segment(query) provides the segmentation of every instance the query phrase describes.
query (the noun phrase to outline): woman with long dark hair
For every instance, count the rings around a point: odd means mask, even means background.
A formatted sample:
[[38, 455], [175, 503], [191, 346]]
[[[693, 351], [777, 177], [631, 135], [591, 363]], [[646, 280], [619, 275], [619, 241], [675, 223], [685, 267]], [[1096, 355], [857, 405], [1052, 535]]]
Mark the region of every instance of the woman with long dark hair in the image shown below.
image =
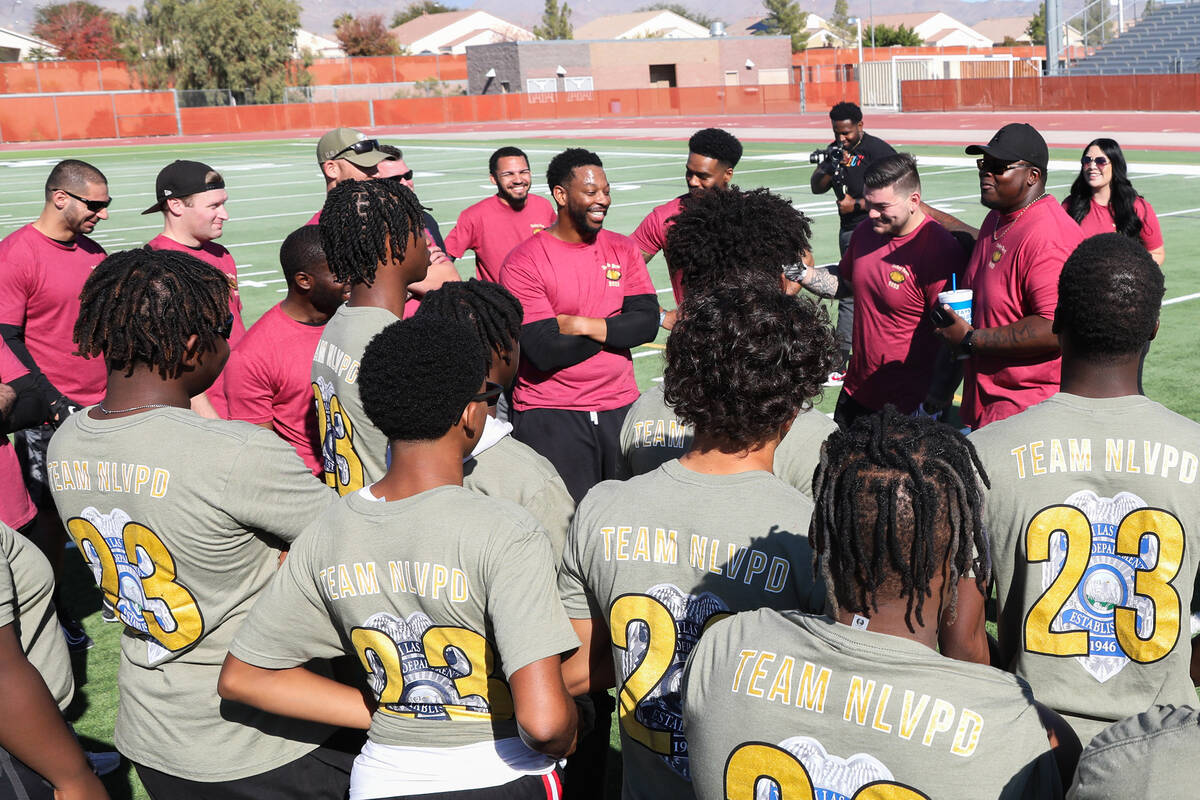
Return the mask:
[[1072, 185], [1069, 196], [1063, 201], [1063, 207], [1080, 225], [1087, 236], [1115, 232], [1140, 240], [1155, 261], [1161, 266], [1165, 258], [1164, 244], [1158, 219], [1149, 203], [1136, 192], [1127, 176], [1126, 160], [1118, 143], [1110, 138], [1097, 138], [1090, 142], [1082, 155], [1080, 173]]

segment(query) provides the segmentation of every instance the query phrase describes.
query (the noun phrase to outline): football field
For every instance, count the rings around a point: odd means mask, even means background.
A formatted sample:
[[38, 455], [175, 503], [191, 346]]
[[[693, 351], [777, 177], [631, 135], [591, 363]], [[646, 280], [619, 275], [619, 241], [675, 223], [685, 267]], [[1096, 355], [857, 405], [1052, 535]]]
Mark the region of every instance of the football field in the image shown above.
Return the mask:
[[[325, 190], [315, 159], [314, 138], [24, 151], [0, 154], [0, 178], [7, 189], [0, 205], [0, 237], [35, 218], [43, 205], [43, 182], [52, 165], [66, 156], [86, 160], [105, 172], [113, 199], [109, 219], [98, 226], [93, 237], [110, 252], [140, 246], [162, 230], [159, 215], [139, 216], [153, 201], [154, 178], [162, 165], [179, 158], [204, 161], [225, 175], [230, 218], [221, 241], [236, 258], [247, 326], [281, 298], [285, 290], [278, 262], [278, 246], [288, 233], [305, 223], [322, 204]], [[406, 162], [414, 169], [418, 195], [448, 235], [460, 210], [495, 191], [487, 179], [487, 156], [501, 144], [517, 144], [529, 154], [537, 192], [548, 196], [543, 180], [549, 158], [567, 146], [584, 146], [600, 154], [613, 189], [613, 202], [605, 227], [628, 235], [653, 207], [684, 191], [685, 141], [529, 138], [507, 135], [503, 139], [455, 140], [381, 138], [404, 149]], [[1196, 331], [1200, 328], [1200, 152], [1141, 151], [1125, 140], [1132, 184], [1157, 210], [1165, 238], [1167, 291], [1159, 332], [1147, 361], [1144, 381], [1147, 394], [1183, 415], [1200, 420], [1200, 393], [1192, 371], [1197, 365]], [[65, 575], [71, 610], [81, 617], [97, 645], [77, 668], [80, 685], [75, 711], [77, 730], [91, 749], [110, 749], [117, 702], [116, 678], [119, 626], [100, 622], [99, 597], [82, 562], [71, 553]], [[793, 200], [814, 222], [814, 251], [818, 264], [837, 260], [837, 219], [831, 194], [814, 198], [808, 189], [810, 143], [747, 143], [734, 181], [743, 188], [765, 186]], [[978, 227], [983, 218], [974, 163], [959, 147], [908, 146], [891, 136], [892, 145], [919, 157], [925, 201]], [[1079, 149], [1052, 149], [1048, 191], [1061, 200], [1078, 170]], [[663, 330], [656, 342], [636, 349], [634, 355], [639, 383], [644, 387], [661, 375]], [[146, 796], [131, 770], [122, 769], [107, 782], [114, 798]], [[662, 255], [650, 262], [650, 272], [665, 307], [673, 304]], [[828, 389], [817, 407], [831, 413], [838, 390]], [[463, 278], [475, 274], [471, 254], [457, 263]]]

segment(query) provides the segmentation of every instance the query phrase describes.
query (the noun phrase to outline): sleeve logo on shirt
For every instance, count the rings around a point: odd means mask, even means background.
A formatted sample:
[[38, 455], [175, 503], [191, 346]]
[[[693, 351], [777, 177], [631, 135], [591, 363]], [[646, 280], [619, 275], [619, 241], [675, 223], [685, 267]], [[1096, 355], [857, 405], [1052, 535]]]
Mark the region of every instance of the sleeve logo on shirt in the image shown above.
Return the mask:
[[608, 281], [609, 287], [619, 287], [622, 273], [622, 268], [620, 264], [610, 263], [604, 265], [605, 275]]
[[547, 227], [544, 223], [533, 222], [535, 223], [530, 223], [531, 235], [537, 234], [543, 230]]

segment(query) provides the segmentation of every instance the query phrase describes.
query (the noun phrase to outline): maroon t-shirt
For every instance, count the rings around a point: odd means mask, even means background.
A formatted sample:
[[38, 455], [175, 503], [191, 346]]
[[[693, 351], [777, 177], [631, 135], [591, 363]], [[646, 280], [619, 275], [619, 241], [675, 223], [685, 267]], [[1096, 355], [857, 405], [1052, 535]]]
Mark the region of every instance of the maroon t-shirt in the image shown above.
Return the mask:
[[311, 377], [312, 358], [325, 325], [311, 325], [295, 321], [277, 305], [265, 313], [250, 329], [231, 354], [223, 373], [225, 396], [229, 418], [257, 424], [270, 422], [280, 437], [292, 444], [315, 475], [323, 475], [323, 469]]
[[[1052, 197], [1046, 197], [1027, 207], [1023, 216], [992, 211], [986, 216], [967, 268], [966, 287], [973, 290], [973, 328], [990, 328], [1011, 324], [1027, 316], [1036, 315], [1052, 321], [1057, 303], [1057, 285], [1063, 263], [1084, 237], [1082, 230]], [[965, 362], [962, 411], [962, 420], [973, 429], [1010, 416], [1051, 396], [1059, 389], [1061, 360], [1057, 351], [1051, 354], [1026, 357], [975, 356]], [[992, 238], [997, 229], [1001, 234], [997, 241]]]
[[549, 201], [538, 195], [530, 194], [521, 210], [515, 211], [497, 195], [491, 196], [465, 209], [459, 216], [454, 228], [445, 239], [445, 251], [452, 258], [458, 259], [469, 249], [474, 249], [476, 257], [476, 278], [498, 283], [500, 268], [506, 255], [528, 238], [554, 223], [558, 216]]
[[[24, 483], [19, 463], [13, 446], [7, 436], [0, 436], [0, 521], [15, 529], [26, 524], [35, 517], [36, 511]], [[28, 370], [12, 352], [4, 341], [0, 339], [0, 383], [7, 384], [29, 374]]]
[[[633, 233], [631, 237], [643, 255], [648, 258], [663, 250], [665, 246], [668, 229], [672, 223], [672, 218], [682, 211], [682, 200], [688, 195], [681, 195], [653, 209], [644, 219]], [[683, 289], [678, 273], [668, 271], [675, 300], [677, 306], [683, 302]]]
[[[1142, 228], [1139, 237], [1147, 251], [1154, 250], [1164, 245], [1160, 224], [1154, 210], [1144, 198], [1138, 197], [1134, 203], [1134, 212], [1142, 222]], [[1100, 204], [1092, 200], [1087, 214], [1079, 223], [1085, 238], [1095, 235], [1116, 232], [1116, 227], [1110, 206]], [[1068, 197], [1061, 202], [1065, 210], [1069, 201]]]
[[101, 245], [80, 234], [70, 243], [59, 242], [42, 234], [30, 224], [17, 230], [0, 242], [0, 323], [23, 328], [26, 346], [34, 362], [52, 384], [68, 398], [81, 405], [93, 405], [102, 398], [106, 383], [106, 368], [102, 358], [87, 359], [74, 355], [73, 331], [79, 314], [79, 297], [86, 279], [106, 255]]
[[[500, 282], [523, 304], [525, 325], [564, 314], [603, 318], [619, 314], [626, 297], [655, 293], [641, 254], [631, 238], [602, 229], [593, 243], [566, 243], [546, 232], [538, 233], [514, 249], [506, 258], [500, 272]], [[633, 402], [639, 396], [629, 349], [606, 349], [578, 364], [551, 372], [541, 372], [527, 359], [521, 359], [514, 389], [514, 406], [518, 411], [540, 408], [592, 411], [613, 410]]]
[[927, 312], [935, 304], [938, 293], [949, 288], [950, 276], [961, 272], [966, 262], [966, 252], [940, 224], [927, 217], [914, 231], [904, 236], [891, 237], [875, 233], [868, 218], [857, 226], [839, 266], [839, 275], [853, 286], [855, 305], [851, 361], [843, 386], [848, 395], [863, 406], [876, 411], [891, 402], [903, 413], [912, 413], [925, 398], [931, 380], [940, 343]]

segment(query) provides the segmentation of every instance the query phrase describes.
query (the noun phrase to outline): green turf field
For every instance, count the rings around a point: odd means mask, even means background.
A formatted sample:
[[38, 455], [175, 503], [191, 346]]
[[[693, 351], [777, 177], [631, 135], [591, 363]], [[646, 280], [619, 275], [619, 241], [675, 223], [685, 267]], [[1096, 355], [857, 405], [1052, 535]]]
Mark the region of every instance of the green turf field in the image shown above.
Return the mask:
[[[42, 185], [51, 166], [64, 157], [87, 159], [107, 175], [114, 200], [109, 219], [98, 226], [94, 236], [109, 252], [141, 245], [161, 230], [160, 217], [138, 215], [152, 201], [157, 170], [176, 157], [204, 161], [224, 174], [230, 196], [228, 222], [221, 240], [238, 262], [247, 325], [280, 299], [284, 289], [277, 258], [279, 244], [288, 233], [306, 222], [323, 202], [323, 184], [314, 160], [314, 139], [276, 141], [158, 145], [13, 152], [0, 157], [0, 179], [8, 189], [0, 207], [0, 237], [35, 218], [42, 205]], [[415, 169], [418, 194], [448, 234], [460, 210], [493, 191], [487, 177], [486, 158], [499, 144], [521, 144], [529, 154], [537, 191], [546, 194], [540, 179], [551, 156], [566, 146], [585, 146], [601, 154], [614, 192], [606, 228], [629, 234], [652, 208], [683, 191], [684, 142], [520, 139], [441, 142], [383, 137], [403, 147], [408, 164]], [[1200, 324], [1200, 154], [1129, 149], [1131, 180], [1159, 214], [1166, 244], [1167, 296], [1159, 333], [1146, 364], [1146, 393], [1182, 414], [1200, 420], [1200, 395], [1190, 369], [1196, 364], [1195, 332]], [[76, 705], [78, 731], [92, 750], [110, 747], [117, 703], [116, 672], [119, 626], [100, 622], [98, 593], [74, 551], [68, 554], [69, 603], [98, 644], [76, 668], [82, 685]], [[837, 220], [831, 195], [813, 197], [808, 190], [810, 144], [748, 144], [735, 181], [744, 188], [766, 186], [790, 198], [814, 220], [814, 250], [818, 264], [837, 260]], [[983, 215], [973, 163], [959, 148], [919, 146], [908, 148], [893, 139], [891, 144], [921, 156], [924, 200], [978, 227]], [[1051, 166], [1048, 190], [1061, 199], [1074, 178], [1079, 150], [1055, 149], [1050, 157], [1067, 163]], [[661, 331], [658, 343], [640, 348], [634, 354], [639, 383], [644, 386], [661, 374], [661, 344], [666, 335]], [[107, 781], [114, 798], [146, 797], [131, 770], [121, 770]], [[650, 271], [665, 306], [673, 305], [662, 256], [651, 261]], [[837, 390], [828, 390], [818, 407], [831, 413]], [[470, 254], [458, 264], [463, 277], [474, 274]]]

